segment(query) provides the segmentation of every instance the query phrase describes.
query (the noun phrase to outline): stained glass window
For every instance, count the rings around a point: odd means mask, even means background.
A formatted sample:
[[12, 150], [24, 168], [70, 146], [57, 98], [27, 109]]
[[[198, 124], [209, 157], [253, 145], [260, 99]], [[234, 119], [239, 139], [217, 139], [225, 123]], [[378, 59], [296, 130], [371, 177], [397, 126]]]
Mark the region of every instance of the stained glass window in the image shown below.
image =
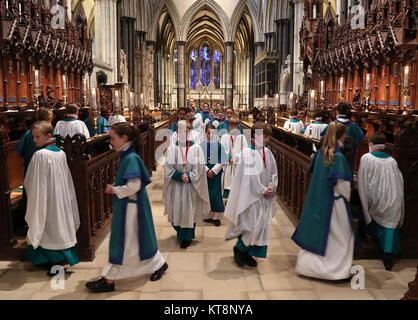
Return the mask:
[[217, 49], [214, 53], [214, 80], [215, 88], [218, 89], [220, 88], [220, 75], [221, 59], [221, 55], [219, 51]]
[[196, 51], [194, 50], [192, 50], [190, 54], [190, 88], [195, 90], [198, 77], [198, 56]]
[[205, 45], [201, 47], [201, 58], [200, 56], [201, 61], [200, 76], [200, 80], [203, 86], [208, 85], [209, 85], [210, 81], [211, 65], [211, 55], [210, 48], [206, 45]]

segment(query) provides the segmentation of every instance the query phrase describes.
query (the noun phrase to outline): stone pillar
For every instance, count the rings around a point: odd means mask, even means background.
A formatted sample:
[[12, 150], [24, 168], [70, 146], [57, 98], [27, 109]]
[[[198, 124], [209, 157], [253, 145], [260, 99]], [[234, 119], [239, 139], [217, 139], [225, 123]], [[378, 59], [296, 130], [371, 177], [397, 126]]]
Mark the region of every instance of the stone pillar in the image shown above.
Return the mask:
[[186, 42], [182, 41], [177, 41], [178, 65], [177, 71], [178, 73], [177, 77], [178, 79], [177, 94], [178, 104], [178, 108], [186, 106], [186, 102], [185, 81], [185, 48]]
[[226, 76], [225, 87], [225, 107], [232, 106], [233, 100], [233, 67], [233, 54], [234, 42], [225, 42], [226, 53], [225, 62], [225, 72]]

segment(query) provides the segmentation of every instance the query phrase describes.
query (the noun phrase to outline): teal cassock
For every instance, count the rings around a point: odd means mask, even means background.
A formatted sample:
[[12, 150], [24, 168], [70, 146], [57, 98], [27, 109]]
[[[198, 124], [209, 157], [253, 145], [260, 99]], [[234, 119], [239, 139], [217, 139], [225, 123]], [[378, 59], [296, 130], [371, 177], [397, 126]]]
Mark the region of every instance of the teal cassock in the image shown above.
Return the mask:
[[17, 152], [24, 160], [24, 174], [26, 174], [27, 169], [29, 165], [31, 159], [36, 151], [38, 151], [40, 148], [36, 146], [33, 140], [33, 136], [30, 128], [26, 133], [22, 136], [17, 145]]
[[169, 128], [173, 133], [176, 132], [177, 128], [178, 120], [172, 124]]
[[113, 213], [111, 227], [111, 232], [109, 248], [109, 262], [118, 265], [122, 265], [124, 252], [126, 228], [126, 211], [128, 203], [137, 203], [138, 223], [139, 259], [143, 260], [151, 258], [156, 254], [158, 248], [153, 221], [151, 208], [146, 189], [145, 188], [151, 181], [150, 177], [144, 164], [141, 158], [135, 151], [133, 147], [121, 153], [114, 186], [122, 186], [127, 184], [128, 179], [141, 178], [141, 188], [137, 193], [137, 200], [131, 200], [127, 197], [120, 200], [116, 195], [113, 195]]
[[[108, 122], [104, 117], [100, 116], [97, 122], [97, 134], [99, 135], [103, 133], [107, 132], [110, 130]], [[89, 131], [90, 137], [96, 136], [95, 135], [95, 129], [94, 127], [91, 123], [89, 118], [86, 118], [84, 121]]]
[[[35, 250], [32, 245], [29, 245], [26, 251], [24, 259], [31, 261], [34, 266], [48, 266], [49, 269], [53, 265], [63, 265], [67, 263], [71, 266], [75, 265], [79, 263], [79, 259], [77, 254], [76, 247], [60, 250], [56, 250], [46, 249], [38, 246]], [[50, 145], [45, 147], [45, 149], [56, 152], [61, 150], [55, 145]]]
[[[211, 170], [216, 164], [223, 163], [229, 163], [230, 156], [226, 154], [223, 146], [217, 141], [212, 143], [206, 142], [200, 144], [206, 160], [206, 166]], [[221, 181], [223, 170], [222, 168], [213, 178], [207, 178], [211, 209], [212, 212], [224, 212], [225, 209], [222, 197], [222, 189]]]
[[[354, 145], [352, 157], [352, 160], [350, 164], [351, 168], [353, 166], [357, 149], [361, 141], [365, 136], [364, 132], [361, 129], [357, 124], [349, 120], [347, 121], [341, 121], [337, 118], [334, 122], [339, 122], [345, 125], [347, 129], [346, 135], [352, 138], [353, 140]], [[326, 135], [328, 127], [328, 126], [320, 133], [321, 137]], [[346, 119], [348, 118], [343, 118]]]
[[[326, 167], [323, 162], [322, 149], [317, 152], [311, 163], [309, 170], [312, 174], [311, 180], [300, 221], [291, 239], [302, 248], [318, 255], [325, 256], [334, 202], [342, 197], [345, 203], [349, 219], [354, 230], [353, 222], [347, 199], [341, 196], [334, 198], [334, 187], [337, 183], [338, 179], [343, 179], [349, 182], [353, 180], [349, 166], [345, 157], [337, 148], [335, 151], [335, 161], [330, 167]], [[356, 246], [361, 246], [355, 231], [356, 238]]]

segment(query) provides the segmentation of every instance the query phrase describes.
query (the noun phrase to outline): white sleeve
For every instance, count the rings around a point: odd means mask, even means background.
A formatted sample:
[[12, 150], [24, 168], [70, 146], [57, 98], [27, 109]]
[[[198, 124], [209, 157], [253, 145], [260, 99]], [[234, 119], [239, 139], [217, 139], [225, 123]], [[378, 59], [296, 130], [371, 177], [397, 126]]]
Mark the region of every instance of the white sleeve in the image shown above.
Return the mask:
[[271, 174], [268, 186], [270, 188], [274, 191], [272, 192], [276, 192], [278, 184], [278, 174], [277, 165], [274, 157], [272, 153], [270, 151], [270, 157], [271, 161], [270, 162], [270, 166]]
[[141, 188], [141, 179], [137, 177], [138, 178], [128, 179], [128, 180], [127, 184], [122, 186], [114, 187], [114, 192], [119, 199], [120, 199], [132, 196], [136, 194]]
[[83, 130], [83, 135], [87, 138], [85, 139], [89, 139], [90, 138], [90, 134], [88, 129], [85, 123], [83, 122], [81, 122], [81, 123]]
[[210, 169], [205, 165], [205, 172], [207, 173]]
[[358, 189], [359, 195], [361, 202], [364, 216], [366, 224], [369, 224], [371, 221], [371, 217], [368, 211], [368, 191], [367, 170], [367, 160], [364, 156], [360, 160], [360, 162], [357, 181], [358, 185]]
[[220, 163], [216, 163], [218, 164], [214, 164], [216, 165], [211, 169], [215, 174], [216, 175], [221, 171], [224, 166], [224, 164]]
[[351, 184], [350, 181], [347, 181], [343, 179], [338, 179], [337, 184], [334, 189], [334, 190], [338, 195], [342, 195], [348, 201], [350, 201]]

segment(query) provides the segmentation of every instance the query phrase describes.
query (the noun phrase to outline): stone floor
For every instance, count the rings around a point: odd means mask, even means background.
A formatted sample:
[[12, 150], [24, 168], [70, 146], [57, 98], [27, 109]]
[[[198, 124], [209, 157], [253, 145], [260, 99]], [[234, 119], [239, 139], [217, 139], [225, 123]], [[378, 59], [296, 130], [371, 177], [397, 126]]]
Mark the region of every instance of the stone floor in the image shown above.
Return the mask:
[[217, 227], [203, 223], [198, 225], [196, 232], [196, 239], [188, 249], [180, 249], [175, 236], [175, 232], [163, 214], [162, 191], [162, 167], [158, 171], [153, 173], [152, 182], [147, 189], [151, 201], [159, 247], [169, 266], [165, 276], [160, 281], [150, 282], [147, 277], [116, 281], [116, 292], [96, 294], [90, 293], [84, 287], [85, 282], [94, 279], [100, 275], [101, 268], [108, 262], [108, 237], [98, 249], [95, 261], [81, 263], [68, 269], [75, 272], [66, 276], [65, 289], [53, 289], [45, 271], [40, 271], [27, 262], [15, 262], [0, 261], [0, 299], [33, 299], [37, 300], [52, 299], [88, 299], [189, 299], [193, 300], [206, 299], [218, 300], [223, 299], [252, 300], [275, 299], [312, 299], [317, 300], [342, 299], [369, 300], [380, 299], [400, 299], [407, 290], [407, 283], [414, 278], [418, 260], [402, 260], [397, 262], [391, 272], [386, 271], [380, 260], [364, 260], [354, 261], [353, 265], [363, 266], [365, 273], [364, 289], [352, 289], [350, 283], [336, 283], [316, 280], [298, 276], [294, 269], [299, 248], [290, 240], [294, 227], [281, 208], [276, 212], [272, 227], [271, 238], [267, 259], [258, 259], [258, 267], [254, 269], [248, 268], [240, 269], [234, 263], [232, 251], [235, 241], [225, 241], [224, 236], [226, 229], [227, 220], [223, 218], [221, 227]]

